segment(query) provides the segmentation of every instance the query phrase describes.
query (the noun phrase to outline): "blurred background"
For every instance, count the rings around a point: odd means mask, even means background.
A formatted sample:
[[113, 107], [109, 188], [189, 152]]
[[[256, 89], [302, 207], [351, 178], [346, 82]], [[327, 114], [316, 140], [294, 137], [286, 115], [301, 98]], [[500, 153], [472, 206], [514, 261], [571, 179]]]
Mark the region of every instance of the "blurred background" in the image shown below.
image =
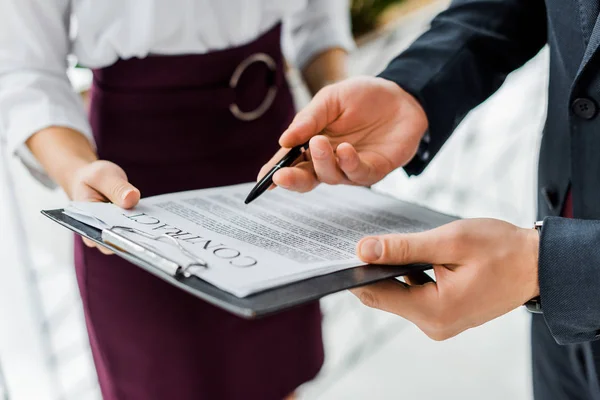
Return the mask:
[[[41, 209], [63, 207], [68, 199], [59, 191], [49, 191], [34, 181], [17, 160], [7, 155], [4, 146], [0, 146], [0, 254], [2, 273], [0, 277], [0, 399], [100, 399], [87, 341], [72, 265], [72, 235], [39, 215]], [[300, 399], [530, 399], [529, 317], [525, 309], [519, 309], [482, 327], [476, 328], [446, 342], [434, 342], [405, 320], [363, 307], [350, 293], [340, 293], [323, 299], [326, 363], [319, 377], [299, 390]], [[494, 217], [528, 228], [535, 219], [535, 174], [538, 147], [546, 104], [547, 52], [543, 50], [537, 57], [510, 76], [500, 91], [469, 115], [424, 174], [409, 179], [402, 171], [395, 171], [374, 189], [462, 217]], [[390, 59], [404, 48], [427, 27], [432, 17], [447, 6], [446, 0], [353, 0], [351, 8], [353, 25], [358, 45], [351, 57], [351, 75], [372, 75], [380, 72]], [[75, 89], [84, 93], [90, 81], [89, 71], [73, 67], [69, 73]], [[297, 71], [292, 70], [289, 75], [299, 108], [309, 100]]]

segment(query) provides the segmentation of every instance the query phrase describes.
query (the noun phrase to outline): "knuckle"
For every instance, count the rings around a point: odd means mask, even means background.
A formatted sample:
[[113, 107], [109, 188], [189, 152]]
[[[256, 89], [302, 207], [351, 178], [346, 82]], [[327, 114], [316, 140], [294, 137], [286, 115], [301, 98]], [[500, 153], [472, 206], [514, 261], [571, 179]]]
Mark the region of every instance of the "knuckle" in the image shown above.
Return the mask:
[[446, 319], [442, 317], [432, 318], [428, 323], [428, 330], [432, 332], [444, 332], [448, 327], [448, 325]]
[[80, 171], [77, 172], [77, 176], [78, 180], [88, 183], [89, 183], [95, 180], [95, 179], [99, 174], [99, 170], [93, 166], [83, 167]]
[[363, 304], [368, 307], [373, 308], [378, 308], [378, 302], [377, 298], [374, 294], [374, 293], [369, 290], [362, 290], [358, 293], [358, 297], [362, 304]]
[[382, 243], [382, 258], [387, 259], [392, 259], [401, 261], [408, 259], [410, 252], [410, 246], [408, 241], [399, 238], [395, 238], [385, 237]]
[[116, 196], [121, 197], [125, 192], [125, 191], [129, 189], [129, 185], [125, 182], [118, 182], [113, 186], [112, 193]]
[[444, 341], [451, 338], [453, 335], [445, 331], [435, 331], [429, 330], [423, 332], [431, 339], [439, 342]]
[[348, 179], [352, 181], [360, 184], [361, 182], [365, 181], [365, 174], [360, 170], [358, 165], [354, 165], [352, 161], [345, 161], [339, 166], [342, 172]]
[[447, 250], [446, 248], [447, 253], [450, 257], [455, 258], [460, 257], [464, 249], [466, 244], [469, 239], [470, 232], [463, 224], [453, 223], [448, 226], [448, 230], [447, 232], [449, 240], [446, 243]]
[[319, 181], [323, 183], [331, 185], [335, 185], [341, 183], [341, 179], [338, 177], [332, 176], [328, 174], [321, 174], [323, 175], [319, 175]]
[[321, 88], [318, 91], [315, 96], [316, 98], [318, 95], [318, 100], [325, 100], [329, 98], [332, 94], [332, 89], [331, 85], [326, 85]]
[[441, 341], [449, 339], [455, 335], [453, 328], [455, 326], [456, 320], [454, 315], [443, 308], [440, 308], [434, 312], [428, 319], [423, 330], [430, 338], [436, 341]]
[[99, 181], [106, 172], [109, 167], [108, 163], [104, 161], [96, 161], [82, 169], [79, 174], [79, 179], [93, 187]]
[[91, 164], [90, 173], [95, 176], [101, 175], [107, 172], [114, 164], [104, 160], [98, 160]]
[[292, 190], [299, 192], [300, 193], [304, 193], [309, 192], [315, 188], [320, 183], [315, 179], [309, 179], [311, 180], [307, 180], [304, 184], [302, 184]]
[[459, 242], [461, 242], [466, 239], [468, 238], [469, 232], [469, 231], [465, 225], [466, 224], [460, 223], [453, 223], [449, 226], [450, 228], [450, 234], [452, 238]]

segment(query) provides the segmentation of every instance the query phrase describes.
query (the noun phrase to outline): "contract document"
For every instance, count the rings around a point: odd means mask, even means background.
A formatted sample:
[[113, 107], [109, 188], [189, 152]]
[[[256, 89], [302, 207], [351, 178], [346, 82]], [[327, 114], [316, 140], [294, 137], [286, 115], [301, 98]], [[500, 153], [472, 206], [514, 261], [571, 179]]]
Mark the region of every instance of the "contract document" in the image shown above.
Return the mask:
[[[374, 192], [363, 187], [321, 185], [311, 192], [300, 194], [277, 188], [266, 193], [249, 205], [244, 205], [244, 200], [254, 183], [168, 194], [145, 198], [133, 209], [125, 210], [108, 203], [72, 202], [63, 212], [74, 219], [102, 230], [117, 227], [125, 227], [147, 234], [145, 238], [131, 231], [127, 236], [185, 266], [191, 260], [203, 260], [206, 267], [195, 266], [189, 270], [193, 275], [237, 297], [243, 297], [278, 286], [364, 264], [355, 255], [356, 244], [363, 236], [401, 232], [405, 233], [427, 230], [451, 221], [448, 216]], [[152, 241], [148, 236], [168, 236], [177, 245], [164, 241]]]

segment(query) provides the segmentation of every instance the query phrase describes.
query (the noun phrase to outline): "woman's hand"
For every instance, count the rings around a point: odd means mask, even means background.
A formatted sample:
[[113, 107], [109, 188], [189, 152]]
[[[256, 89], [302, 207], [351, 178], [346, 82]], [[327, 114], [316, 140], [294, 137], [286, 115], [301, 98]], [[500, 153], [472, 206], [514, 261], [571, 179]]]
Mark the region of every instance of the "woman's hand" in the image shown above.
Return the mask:
[[408, 163], [416, 153], [420, 141], [428, 126], [427, 118], [423, 109], [416, 99], [393, 82], [381, 78], [361, 77], [346, 80], [326, 87], [319, 92], [304, 110], [298, 113], [291, 125], [282, 135], [279, 142], [282, 148], [260, 171], [259, 180], [292, 147], [310, 141], [310, 159], [298, 162], [294, 167], [281, 169], [272, 177], [275, 184], [287, 189], [302, 192], [310, 191], [320, 182], [331, 184], [350, 184], [367, 186], [376, 183], [393, 170]]
[[[140, 201], [140, 191], [128, 182], [126, 174], [122, 168], [115, 164], [109, 161], [97, 160], [78, 169], [73, 175], [72, 181], [69, 185], [70, 198], [75, 201], [104, 202], [108, 201], [120, 207], [127, 209], [134, 207]], [[98, 247], [100, 251], [106, 254], [113, 254], [109, 250], [83, 237], [84, 243], [90, 247]]]
[[[139, 190], [129, 183], [126, 175], [122, 168], [111, 162], [98, 160], [90, 142], [81, 133], [65, 127], [48, 127], [34, 134], [27, 142], [28, 147], [47, 172], [52, 179], [62, 187], [70, 199], [77, 201], [89, 201], [104, 202], [109, 201], [123, 208], [132, 208], [139, 202], [140, 196]], [[96, 246], [94, 242], [84, 239], [84, 243], [91, 247], [98, 247], [104, 254], [112, 254], [109, 250], [103, 247]]]

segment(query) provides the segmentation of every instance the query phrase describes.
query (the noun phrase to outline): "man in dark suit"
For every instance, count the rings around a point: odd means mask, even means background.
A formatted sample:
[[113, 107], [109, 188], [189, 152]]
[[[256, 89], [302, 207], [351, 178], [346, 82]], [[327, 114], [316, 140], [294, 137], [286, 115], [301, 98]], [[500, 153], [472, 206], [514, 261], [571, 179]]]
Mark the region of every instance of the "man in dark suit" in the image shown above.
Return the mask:
[[495, 318], [535, 298], [544, 312], [533, 317], [532, 335], [534, 391], [536, 399], [599, 399], [600, 335], [600, 118], [597, 107], [600, 100], [600, 0], [456, 0], [408, 50], [396, 57], [377, 78], [355, 78], [323, 89], [297, 117], [279, 141], [283, 148], [265, 168], [290, 148], [310, 139], [310, 157], [292, 167], [279, 171], [274, 178], [275, 184], [296, 191], [310, 191], [318, 182], [371, 185], [401, 165], [410, 174], [420, 174], [466, 114], [498, 89], [507, 75], [548, 45], [550, 49], [550, 78], [548, 111], [539, 164], [539, 217], [544, 220], [541, 230], [519, 228], [502, 221], [487, 219], [462, 220], [425, 233], [364, 238], [358, 245], [357, 254], [366, 262], [403, 264], [421, 261], [434, 264], [436, 282], [428, 282], [422, 274], [409, 277], [407, 285], [395, 281], [377, 284], [354, 291], [364, 303], [408, 318], [434, 339], [442, 340]]

